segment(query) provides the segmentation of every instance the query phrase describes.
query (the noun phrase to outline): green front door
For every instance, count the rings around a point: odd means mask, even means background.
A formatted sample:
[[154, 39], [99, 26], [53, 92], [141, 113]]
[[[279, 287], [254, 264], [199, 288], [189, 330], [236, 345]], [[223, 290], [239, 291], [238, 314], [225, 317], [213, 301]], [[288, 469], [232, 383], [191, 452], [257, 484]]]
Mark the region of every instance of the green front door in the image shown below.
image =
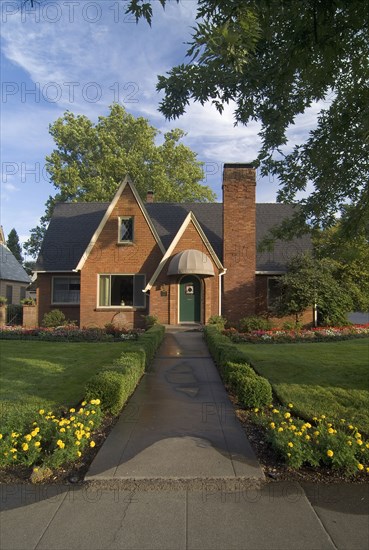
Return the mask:
[[180, 313], [179, 318], [180, 322], [200, 322], [201, 294], [201, 285], [199, 280], [196, 276], [187, 275], [182, 278], [180, 282]]

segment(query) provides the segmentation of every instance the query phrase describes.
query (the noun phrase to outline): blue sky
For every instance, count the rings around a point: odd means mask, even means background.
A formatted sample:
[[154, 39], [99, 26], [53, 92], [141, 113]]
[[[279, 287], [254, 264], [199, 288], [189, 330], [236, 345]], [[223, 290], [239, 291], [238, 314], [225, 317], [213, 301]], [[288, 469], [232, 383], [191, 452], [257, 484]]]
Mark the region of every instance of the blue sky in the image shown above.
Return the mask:
[[[221, 200], [222, 165], [226, 162], [248, 162], [255, 159], [260, 143], [258, 135], [259, 125], [254, 122], [247, 126], [235, 127], [232, 105], [227, 106], [221, 116], [210, 103], [203, 106], [193, 103], [179, 120], [169, 122], [156, 110], [161, 97], [155, 90], [158, 74], [164, 74], [174, 65], [185, 62], [187, 46], [196, 13], [196, 2], [192, 0], [181, 0], [180, 4], [169, 4], [164, 12], [158, 2], [153, 2], [154, 16], [151, 29], [143, 20], [137, 26], [133, 18], [124, 14], [127, 2], [123, 0], [40, 0], [33, 10], [19, 10], [20, 0], [3, 0], [1, 6], [1, 69], [2, 87], [1, 110], [1, 220], [6, 236], [14, 226], [23, 242], [28, 238], [29, 230], [36, 225], [43, 214], [45, 201], [55, 192], [43, 168], [45, 156], [53, 150], [53, 142], [48, 132], [48, 126], [66, 110], [85, 115], [96, 121], [99, 115], [107, 115], [110, 103], [119, 100], [132, 115], [144, 117], [162, 132], [178, 126], [188, 133], [184, 142], [198, 154], [198, 159], [205, 163], [205, 183], [211, 186]], [[305, 137], [308, 131], [314, 126], [319, 105], [315, 105], [305, 114], [300, 116], [289, 132], [291, 146]], [[275, 202], [277, 183], [271, 179], [258, 177], [257, 202]]]

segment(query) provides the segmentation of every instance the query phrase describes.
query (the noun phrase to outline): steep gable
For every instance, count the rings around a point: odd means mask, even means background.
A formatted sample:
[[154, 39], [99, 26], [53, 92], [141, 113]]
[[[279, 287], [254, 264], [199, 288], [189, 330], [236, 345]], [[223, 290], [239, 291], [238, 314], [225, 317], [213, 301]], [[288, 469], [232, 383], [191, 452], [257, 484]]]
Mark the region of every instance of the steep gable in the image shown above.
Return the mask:
[[24, 269], [12, 253], [4, 244], [0, 243], [0, 280], [14, 281], [15, 282], [30, 283], [30, 278]]

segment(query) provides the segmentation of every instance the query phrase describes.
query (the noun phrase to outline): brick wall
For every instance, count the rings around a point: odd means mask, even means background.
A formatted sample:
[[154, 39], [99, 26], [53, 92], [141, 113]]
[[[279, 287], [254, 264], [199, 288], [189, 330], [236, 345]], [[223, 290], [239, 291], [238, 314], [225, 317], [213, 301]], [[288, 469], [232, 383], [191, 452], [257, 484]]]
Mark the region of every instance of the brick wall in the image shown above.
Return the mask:
[[[150, 292], [150, 311], [153, 315], [157, 315], [161, 323], [168, 324], [177, 324], [179, 316], [178, 291], [178, 284], [180, 280], [181, 276], [168, 276], [167, 273], [171, 259], [178, 253], [188, 249], [195, 249], [200, 251], [207, 255], [213, 264], [215, 276], [211, 277], [200, 277], [202, 289], [201, 322], [206, 322], [210, 316], [218, 314], [219, 285], [218, 269], [212, 259], [208, 250], [193, 223], [190, 222], [175, 248]], [[161, 296], [161, 289], [164, 284], [168, 296]]]
[[28, 328], [33, 328], [38, 326], [38, 317], [37, 306], [27, 305], [23, 305], [23, 327]]
[[[162, 257], [162, 253], [129, 186], [127, 185], [113, 210], [81, 271], [81, 313], [80, 322], [81, 326], [103, 326], [107, 323], [112, 322], [120, 325], [131, 326], [144, 326], [144, 317], [149, 313], [149, 308], [127, 308], [119, 306], [106, 308], [98, 307], [98, 274], [146, 274], [146, 282], [148, 282]], [[119, 216], [134, 216], [134, 240], [132, 244], [118, 244], [118, 220]]]
[[256, 240], [255, 217], [256, 213], [255, 198], [256, 175], [255, 170], [251, 165], [243, 164], [225, 164], [223, 178], [223, 264], [228, 272], [224, 275], [223, 298], [223, 313], [231, 322], [237, 322], [242, 316], [255, 314], [255, 280], [256, 258]]
[[[264, 315], [268, 317], [274, 326], [282, 326], [284, 322], [295, 322], [295, 316], [286, 316], [282, 318], [273, 317], [269, 316], [268, 307], [267, 297], [268, 283], [268, 275], [256, 275], [256, 298], [255, 303], [256, 311], [255, 311], [257, 315]], [[303, 314], [300, 320], [303, 325], [309, 325], [313, 323], [313, 309], [309, 307]]]
[[[58, 309], [63, 312], [67, 319], [79, 323], [80, 319], [80, 305], [52, 305], [52, 277], [64, 275], [61, 273], [39, 273], [37, 277], [37, 291], [36, 295], [38, 314], [38, 324], [41, 325], [44, 315], [54, 309]], [[68, 275], [68, 273], [64, 274]]]

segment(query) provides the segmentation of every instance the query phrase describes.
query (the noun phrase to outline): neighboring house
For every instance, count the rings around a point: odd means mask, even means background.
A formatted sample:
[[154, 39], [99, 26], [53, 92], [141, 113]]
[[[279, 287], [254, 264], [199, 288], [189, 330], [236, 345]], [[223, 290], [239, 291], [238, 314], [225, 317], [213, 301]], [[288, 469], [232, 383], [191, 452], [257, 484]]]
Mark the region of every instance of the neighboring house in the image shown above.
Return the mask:
[[[256, 253], [256, 245], [270, 228], [293, 213], [293, 206], [277, 204], [255, 204], [255, 169], [250, 164], [226, 164], [224, 168], [223, 203], [155, 203], [150, 192], [144, 205], [128, 176], [122, 183], [111, 203], [61, 203], [56, 206], [45, 237], [37, 264], [39, 323], [45, 313], [55, 308], [62, 310], [69, 319], [78, 321], [81, 326], [103, 326], [110, 322], [137, 327], [143, 324], [145, 315], [156, 315], [161, 323], [172, 324], [197, 322], [204, 323], [213, 315], [221, 314], [234, 322], [247, 315], [266, 313], [275, 291], [275, 277], [286, 271], [286, 263], [291, 256], [311, 248], [310, 238], [305, 237], [289, 242], [277, 242], [273, 252]], [[312, 313], [308, 312], [305, 321], [312, 321]]]
[[26, 291], [30, 282], [30, 278], [24, 269], [6, 245], [2, 226], [0, 229], [0, 295], [7, 298], [7, 304], [19, 304], [22, 299], [26, 297]]

